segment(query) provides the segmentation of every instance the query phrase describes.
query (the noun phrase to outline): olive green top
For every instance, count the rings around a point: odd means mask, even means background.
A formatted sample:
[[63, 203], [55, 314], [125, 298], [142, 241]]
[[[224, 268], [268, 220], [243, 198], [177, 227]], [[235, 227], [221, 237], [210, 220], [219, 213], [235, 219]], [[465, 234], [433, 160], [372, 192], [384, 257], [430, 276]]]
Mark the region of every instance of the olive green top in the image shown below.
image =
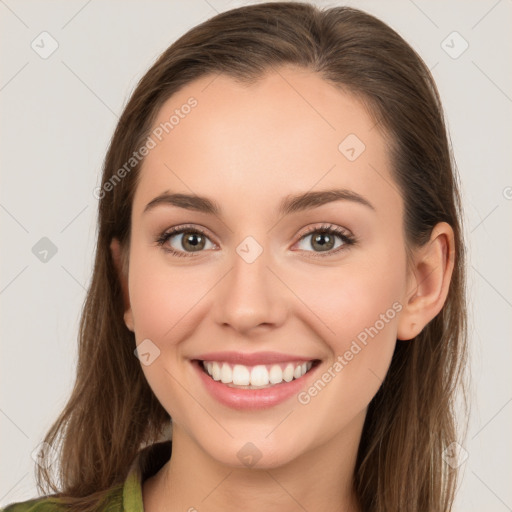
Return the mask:
[[[163, 441], [146, 447], [140, 450], [131, 465], [124, 483], [115, 486], [106, 492], [106, 501], [98, 512], [143, 512], [142, 483], [155, 474], [170, 458], [172, 447], [171, 441]], [[3, 512], [54, 512], [65, 511], [66, 508], [55, 503], [56, 497], [50, 502], [51, 495], [25, 501], [12, 503], [0, 510]]]

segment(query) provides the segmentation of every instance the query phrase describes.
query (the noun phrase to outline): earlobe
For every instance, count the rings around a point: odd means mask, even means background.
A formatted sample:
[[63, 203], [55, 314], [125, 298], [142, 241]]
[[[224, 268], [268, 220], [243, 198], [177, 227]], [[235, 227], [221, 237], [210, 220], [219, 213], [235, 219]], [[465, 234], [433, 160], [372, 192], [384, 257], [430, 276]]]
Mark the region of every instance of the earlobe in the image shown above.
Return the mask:
[[429, 242], [417, 250], [414, 256], [414, 262], [411, 277], [408, 281], [407, 294], [405, 298], [405, 306], [399, 319], [397, 337], [401, 340], [410, 340], [419, 334], [423, 329], [441, 310], [445, 303], [448, 293], [454, 266], [455, 251], [453, 230], [447, 222], [441, 222], [434, 227]]
[[133, 318], [129, 296], [127, 270], [123, 263], [123, 250], [118, 239], [113, 238], [110, 245], [111, 252], [114, 264], [116, 268], [117, 275], [121, 286], [123, 297], [124, 317], [124, 321], [128, 329], [133, 332], [134, 330]]
[[124, 321], [126, 326], [130, 331], [134, 332], [134, 328], [133, 319], [131, 308], [129, 308], [125, 311], [124, 316]]

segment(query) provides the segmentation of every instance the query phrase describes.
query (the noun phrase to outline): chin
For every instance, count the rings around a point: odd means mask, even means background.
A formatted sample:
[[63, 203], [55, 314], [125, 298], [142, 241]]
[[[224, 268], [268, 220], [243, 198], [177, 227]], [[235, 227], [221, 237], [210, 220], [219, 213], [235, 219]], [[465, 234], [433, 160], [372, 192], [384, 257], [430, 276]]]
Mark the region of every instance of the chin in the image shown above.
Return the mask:
[[233, 468], [262, 469], [272, 469], [285, 465], [300, 455], [296, 448], [303, 447], [303, 440], [300, 435], [296, 438], [287, 434], [285, 440], [280, 436], [268, 437], [269, 429], [266, 434], [252, 435], [246, 428], [246, 436], [231, 438], [227, 441], [225, 436], [216, 442], [215, 438], [209, 437], [206, 444], [202, 444], [203, 450], [219, 463]]

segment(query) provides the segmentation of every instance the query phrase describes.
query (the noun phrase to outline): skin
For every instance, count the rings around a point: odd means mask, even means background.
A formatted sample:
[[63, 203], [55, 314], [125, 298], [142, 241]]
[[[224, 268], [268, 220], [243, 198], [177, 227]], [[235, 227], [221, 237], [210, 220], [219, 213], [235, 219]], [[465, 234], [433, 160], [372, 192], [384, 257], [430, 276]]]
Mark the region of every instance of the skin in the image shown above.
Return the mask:
[[[173, 453], [170, 461], [143, 485], [144, 509], [150, 512], [188, 510], [192, 507], [213, 512], [244, 510], [293, 511], [297, 510], [360, 511], [350, 486], [367, 407], [387, 372], [397, 339], [410, 341], [442, 309], [453, 269], [453, 231], [447, 223], [439, 223], [433, 230], [430, 242], [414, 251], [413, 266], [407, 267], [403, 223], [403, 200], [393, 180], [385, 139], [363, 105], [310, 71], [287, 66], [267, 74], [259, 83], [244, 87], [225, 75], [205, 77], [184, 87], [164, 104], [155, 122], [155, 128], [193, 95], [199, 103], [145, 158], [133, 203], [128, 275], [121, 272], [121, 247], [116, 239], [110, 246], [120, 274], [125, 295], [125, 323], [134, 332], [137, 344], [148, 338], [160, 349], [160, 356], [142, 369], [157, 398], [173, 419]], [[402, 308], [306, 406], [295, 397], [267, 410], [237, 411], [214, 401], [199, 380], [188, 359], [204, 352], [222, 350], [246, 352], [273, 351], [305, 355], [322, 360], [317, 376], [331, 367], [365, 328], [371, 326], [397, 301]], [[337, 201], [284, 217], [277, 215], [277, 204], [289, 194], [345, 187], [365, 197], [376, 210], [349, 200]], [[217, 201], [223, 210], [218, 217], [167, 205], [142, 213], [147, 203], [164, 191], [202, 195]], [[154, 242], [162, 232], [185, 223], [203, 228], [209, 237], [201, 253], [182, 245], [182, 235], [176, 235], [166, 244], [193, 256], [176, 258]], [[338, 237], [330, 255], [311, 245], [314, 234], [301, 239], [304, 229], [326, 223], [343, 228], [359, 240], [334, 254], [342, 242]], [[337, 148], [346, 135], [355, 133], [367, 149], [351, 163]], [[248, 235], [254, 238], [264, 250], [250, 265], [235, 250]], [[262, 453], [253, 467], [243, 466], [236, 453], [249, 441]]]

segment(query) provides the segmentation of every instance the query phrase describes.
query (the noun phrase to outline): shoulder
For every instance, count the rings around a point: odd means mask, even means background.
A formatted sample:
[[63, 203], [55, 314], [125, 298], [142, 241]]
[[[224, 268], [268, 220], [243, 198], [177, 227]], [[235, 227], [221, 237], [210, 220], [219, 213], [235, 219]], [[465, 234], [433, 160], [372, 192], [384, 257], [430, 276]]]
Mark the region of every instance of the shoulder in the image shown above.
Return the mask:
[[[170, 440], [161, 442], [155, 443], [140, 450], [130, 469], [125, 481], [117, 484], [106, 490], [95, 493], [102, 505], [96, 506], [93, 502], [94, 512], [122, 512], [126, 510], [143, 512], [142, 483], [158, 472], [171, 456], [172, 444]], [[0, 512], [69, 512], [73, 510], [80, 510], [84, 508], [84, 503], [75, 502], [75, 506], [63, 504], [56, 495], [48, 495], [24, 501], [11, 503], [4, 507], [0, 507]], [[89, 501], [89, 510], [91, 506]]]
[[[63, 503], [59, 498], [54, 495], [45, 496], [34, 498], [24, 501], [11, 503], [3, 508], [0, 508], [0, 512], [68, 512], [75, 510], [83, 509], [83, 503], [74, 505]], [[102, 493], [102, 499], [101, 504], [93, 509], [97, 512], [123, 512], [123, 490], [122, 486], [116, 486]]]
[[3, 508], [0, 509], [0, 512], [56, 512], [65, 511], [65, 508], [57, 503], [50, 497], [40, 497], [24, 501], [12, 503]]

